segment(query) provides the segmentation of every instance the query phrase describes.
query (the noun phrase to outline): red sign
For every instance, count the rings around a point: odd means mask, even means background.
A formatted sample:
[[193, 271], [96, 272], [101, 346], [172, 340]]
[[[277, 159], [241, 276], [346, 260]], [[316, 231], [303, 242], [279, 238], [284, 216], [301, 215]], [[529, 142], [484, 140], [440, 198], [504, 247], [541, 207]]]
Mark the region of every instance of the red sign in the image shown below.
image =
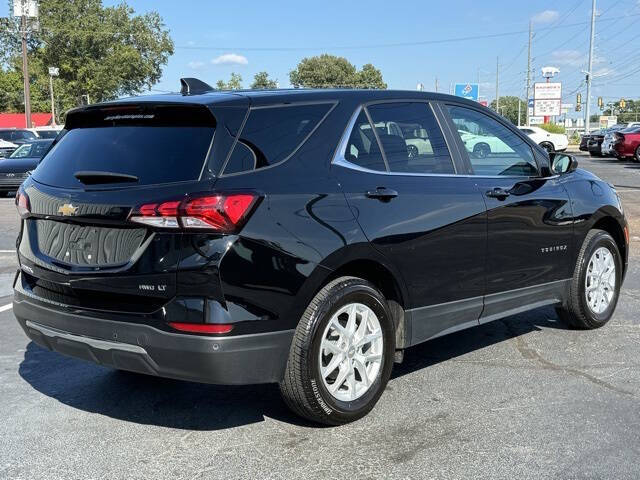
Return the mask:
[[486, 100], [480, 100], [479, 103], [484, 106], [487, 107], [488, 105], [488, 101]]

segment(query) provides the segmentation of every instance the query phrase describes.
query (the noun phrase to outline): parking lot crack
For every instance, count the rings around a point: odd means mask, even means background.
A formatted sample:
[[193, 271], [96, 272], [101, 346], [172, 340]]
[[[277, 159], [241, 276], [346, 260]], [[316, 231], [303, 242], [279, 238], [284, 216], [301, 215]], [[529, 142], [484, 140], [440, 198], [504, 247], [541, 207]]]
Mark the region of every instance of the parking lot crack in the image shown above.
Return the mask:
[[577, 377], [581, 377], [596, 385], [617, 393], [634, 396], [633, 392], [617, 387], [603, 380], [581, 370], [569, 367], [557, 365], [541, 356], [537, 350], [528, 345], [522, 336], [517, 336], [515, 339], [515, 344], [518, 351], [524, 359], [535, 361], [544, 369], [550, 370], [567, 374]]

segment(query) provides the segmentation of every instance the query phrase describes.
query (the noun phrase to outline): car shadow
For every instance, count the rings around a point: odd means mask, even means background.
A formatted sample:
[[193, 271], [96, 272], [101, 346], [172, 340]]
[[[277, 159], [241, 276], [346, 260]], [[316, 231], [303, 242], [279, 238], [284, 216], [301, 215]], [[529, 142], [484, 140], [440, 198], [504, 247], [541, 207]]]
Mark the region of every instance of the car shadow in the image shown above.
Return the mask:
[[[319, 425], [304, 421], [289, 411], [280, 397], [277, 385], [221, 386], [175, 380], [113, 370], [55, 353], [29, 342], [19, 369], [19, 375], [37, 391], [70, 407], [124, 421], [178, 429], [204, 431], [225, 429], [264, 421], [265, 417], [302, 426], [315, 427]], [[424, 368], [545, 327], [567, 329], [557, 320], [552, 308], [541, 308], [530, 312], [435, 339], [406, 350], [404, 363], [394, 366], [392, 379], [413, 373]]]

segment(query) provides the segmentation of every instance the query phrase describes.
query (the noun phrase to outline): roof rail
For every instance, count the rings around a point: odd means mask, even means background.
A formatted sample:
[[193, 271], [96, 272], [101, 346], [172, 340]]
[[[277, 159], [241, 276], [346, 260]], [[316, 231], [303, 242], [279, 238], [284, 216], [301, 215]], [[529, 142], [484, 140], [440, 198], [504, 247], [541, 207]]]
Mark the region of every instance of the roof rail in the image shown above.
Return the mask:
[[199, 94], [207, 92], [214, 90], [214, 88], [206, 83], [198, 79], [194, 78], [180, 78], [181, 86], [181, 95], [192, 95]]

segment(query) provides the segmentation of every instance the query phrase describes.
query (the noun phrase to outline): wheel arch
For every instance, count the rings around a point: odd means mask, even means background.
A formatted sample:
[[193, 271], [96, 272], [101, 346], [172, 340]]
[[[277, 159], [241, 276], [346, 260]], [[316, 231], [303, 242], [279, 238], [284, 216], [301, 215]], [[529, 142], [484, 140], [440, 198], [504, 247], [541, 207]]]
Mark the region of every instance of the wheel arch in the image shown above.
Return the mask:
[[605, 231], [610, 234], [616, 243], [623, 260], [623, 269], [626, 269], [627, 249], [626, 239], [623, 226], [611, 215], [604, 214], [595, 221], [591, 227], [593, 229], [599, 229]]
[[301, 289], [291, 313], [292, 317], [296, 319], [296, 324], [313, 298], [326, 284], [335, 279], [344, 276], [352, 276], [361, 278], [370, 282], [379, 289], [387, 300], [394, 321], [396, 333], [396, 347], [401, 348], [406, 345], [409, 338], [404, 317], [404, 310], [410, 308], [410, 301], [404, 280], [399, 272], [379, 253], [369, 243], [350, 246], [333, 253], [320, 266], [318, 264]]

